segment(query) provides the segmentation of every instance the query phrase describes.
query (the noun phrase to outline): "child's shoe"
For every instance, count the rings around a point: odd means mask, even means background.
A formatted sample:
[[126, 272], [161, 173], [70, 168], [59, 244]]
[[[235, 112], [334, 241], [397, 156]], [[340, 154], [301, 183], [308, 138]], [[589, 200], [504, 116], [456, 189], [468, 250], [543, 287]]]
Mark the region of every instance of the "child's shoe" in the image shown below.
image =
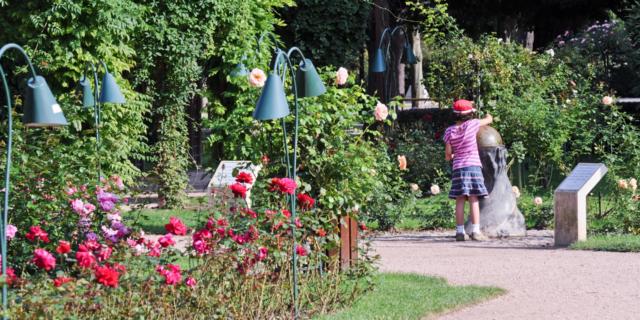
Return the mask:
[[485, 237], [481, 232], [472, 232], [470, 238], [475, 241], [486, 241], [487, 239], [486, 235]]
[[456, 237], [455, 235], [456, 241], [462, 241], [469, 240], [469, 236], [465, 233], [456, 233]]

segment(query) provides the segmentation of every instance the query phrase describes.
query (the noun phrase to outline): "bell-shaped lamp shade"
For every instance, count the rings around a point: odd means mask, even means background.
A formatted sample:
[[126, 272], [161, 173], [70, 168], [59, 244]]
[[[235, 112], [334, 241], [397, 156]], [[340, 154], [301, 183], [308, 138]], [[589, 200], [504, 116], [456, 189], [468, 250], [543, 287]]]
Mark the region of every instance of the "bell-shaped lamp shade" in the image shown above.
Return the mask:
[[24, 107], [23, 124], [28, 127], [53, 127], [66, 125], [68, 124], [60, 106], [55, 99], [45, 79], [39, 75], [34, 78], [30, 78], [27, 82], [27, 89]]
[[308, 59], [304, 59], [301, 63], [296, 73], [296, 81], [297, 93], [298, 97], [313, 97], [321, 95], [327, 91], [323, 83], [312, 62]]
[[249, 72], [244, 63], [238, 63], [234, 69], [232, 71], [230, 75], [235, 78], [244, 77], [248, 76], [249, 74]]
[[377, 73], [381, 73], [386, 71], [386, 67], [384, 54], [382, 48], [378, 48], [375, 53], [374, 60], [371, 66], [371, 72]]
[[94, 106], [95, 105], [95, 101], [93, 92], [89, 79], [85, 76], [83, 76], [79, 82], [79, 86], [81, 91], [82, 97], [83, 107], [85, 108], [89, 108]]
[[290, 114], [289, 106], [287, 102], [283, 84], [279, 76], [278, 76], [271, 72], [268, 77], [264, 86], [253, 113], [253, 118], [257, 120], [269, 120], [282, 118]]
[[417, 59], [413, 51], [413, 49], [412, 45], [408, 43], [404, 45], [403, 63], [412, 65], [417, 63]]
[[106, 72], [103, 78], [102, 83], [102, 88], [99, 99], [99, 103], [107, 103], [122, 104], [126, 102], [124, 97], [119, 87], [116, 82], [115, 78], [108, 72]]

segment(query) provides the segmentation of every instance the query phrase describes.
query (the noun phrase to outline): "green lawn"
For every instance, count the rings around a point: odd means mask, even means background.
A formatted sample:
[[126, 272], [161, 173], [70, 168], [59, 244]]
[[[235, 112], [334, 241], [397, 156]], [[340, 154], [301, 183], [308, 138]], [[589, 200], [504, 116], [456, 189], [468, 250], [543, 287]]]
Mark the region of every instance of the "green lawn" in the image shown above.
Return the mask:
[[175, 216], [179, 218], [190, 228], [198, 228], [204, 225], [206, 222], [208, 215], [206, 211], [191, 210], [185, 209], [142, 209], [123, 213], [122, 214], [124, 223], [128, 225], [139, 226], [147, 233], [154, 234], [162, 234], [166, 233], [164, 225], [168, 223], [171, 216]]
[[383, 273], [377, 276], [377, 284], [374, 290], [364, 295], [350, 307], [335, 314], [321, 316], [316, 318], [324, 320], [345, 319], [418, 319], [428, 316], [464, 307], [503, 294], [503, 289], [491, 287], [467, 286], [450, 286], [445, 279], [412, 274]]
[[624, 252], [640, 252], [640, 236], [634, 235], [602, 235], [598, 236], [591, 236], [585, 241], [577, 242], [570, 246], [571, 249], [582, 250], [607, 251]]

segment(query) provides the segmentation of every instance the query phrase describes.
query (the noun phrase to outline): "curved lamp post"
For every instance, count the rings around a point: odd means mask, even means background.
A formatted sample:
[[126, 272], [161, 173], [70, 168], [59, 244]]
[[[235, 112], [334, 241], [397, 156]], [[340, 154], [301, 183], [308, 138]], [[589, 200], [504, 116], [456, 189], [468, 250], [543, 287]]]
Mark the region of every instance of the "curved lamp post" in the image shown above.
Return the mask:
[[[306, 58], [298, 47], [293, 47], [286, 52], [276, 48], [276, 56], [273, 63], [273, 69], [269, 74], [253, 113], [253, 118], [260, 121], [281, 119], [284, 137], [285, 160], [287, 165], [287, 175], [295, 180], [297, 173], [297, 153], [299, 118], [299, 98], [319, 96], [327, 91], [311, 60]], [[294, 318], [298, 319], [298, 292], [297, 269], [297, 260], [295, 230], [296, 206], [296, 194], [295, 189], [293, 194], [289, 196], [293, 244], [292, 248], [293, 256], [292, 261]], [[284, 86], [287, 70], [292, 77], [292, 89], [294, 96], [294, 114], [293, 159], [291, 164], [287, 144], [287, 133], [285, 119], [290, 113]], [[299, 66], [295, 69], [291, 58], [294, 53], [299, 53], [301, 60]]]
[[[23, 48], [16, 44], [11, 43], [3, 46], [0, 50], [0, 61], [6, 52], [13, 49], [21, 53], [28, 64], [31, 73], [31, 77], [27, 80], [23, 116], [23, 122], [26, 127], [54, 127], [67, 125], [66, 119], [59, 104], [56, 101], [46, 81], [43, 77], [37, 75], [31, 61]], [[12, 112], [11, 93], [7, 82], [6, 75], [0, 64], [0, 77], [3, 84], [6, 101], [8, 127], [6, 161], [5, 171], [4, 202], [3, 213], [0, 225], [0, 233], [2, 264], [2, 275], [6, 280], [7, 259], [7, 248], [6, 229], [8, 222], [8, 208], [10, 188], [10, 176], [12, 144]], [[7, 286], [5, 281], [2, 289], [3, 319], [7, 319]]]
[[[387, 64], [389, 64], [391, 53], [390, 49], [392, 40], [396, 32], [402, 31], [405, 42], [403, 48], [404, 52], [401, 61], [404, 63], [413, 65], [417, 63], [417, 59], [413, 51], [413, 47], [409, 40], [407, 32], [403, 26], [397, 26], [394, 28], [385, 28], [379, 41], [379, 45], [374, 56], [374, 59], [370, 69], [374, 73], [385, 73], [387, 70]], [[386, 81], [386, 74], [385, 76], [383, 98], [387, 103], [389, 99], [388, 95], [390, 90], [390, 81]], [[383, 45], [385, 44], [385, 38], [387, 41], [383, 50]], [[393, 67], [391, 71], [395, 71]]]
[[[99, 130], [101, 118], [101, 112], [100, 103], [106, 103], [123, 104], [127, 101], [121, 92], [120, 88], [117, 84], [113, 75], [109, 72], [105, 63], [100, 61], [103, 66], [105, 73], [102, 80], [102, 86], [98, 97], [99, 86], [97, 70], [93, 62], [87, 62], [83, 75], [79, 82], [80, 89], [82, 92], [83, 107], [86, 109], [93, 108], [94, 112], [96, 139], [96, 155], [97, 163], [98, 185], [100, 182], [101, 174], [100, 151], [100, 135]], [[93, 83], [95, 91], [92, 90], [90, 80], [86, 76], [90, 67], [93, 74]]]

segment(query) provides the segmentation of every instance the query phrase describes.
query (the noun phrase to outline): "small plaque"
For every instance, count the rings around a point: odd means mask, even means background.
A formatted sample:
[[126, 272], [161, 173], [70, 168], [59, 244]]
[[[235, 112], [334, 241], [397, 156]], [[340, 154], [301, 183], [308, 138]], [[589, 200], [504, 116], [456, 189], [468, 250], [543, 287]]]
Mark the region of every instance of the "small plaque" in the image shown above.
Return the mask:
[[579, 163], [572, 171], [568, 177], [567, 176], [556, 190], [557, 191], [570, 191], [577, 192], [583, 188], [592, 178], [597, 179], [598, 182], [604, 175], [607, 171], [606, 165], [599, 163]]

